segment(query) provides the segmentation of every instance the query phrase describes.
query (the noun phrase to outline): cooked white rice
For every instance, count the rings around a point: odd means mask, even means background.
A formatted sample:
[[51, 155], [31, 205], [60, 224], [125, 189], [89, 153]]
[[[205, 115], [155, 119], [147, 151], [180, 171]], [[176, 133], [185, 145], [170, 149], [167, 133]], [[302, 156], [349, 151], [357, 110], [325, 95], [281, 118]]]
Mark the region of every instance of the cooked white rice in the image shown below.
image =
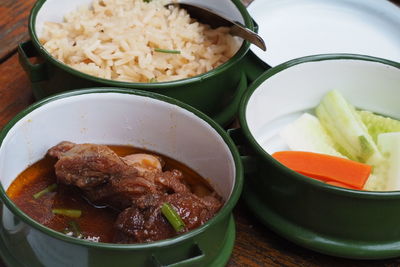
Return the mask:
[[[182, 79], [198, 75], [207, 72], [225, 62], [236, 53], [240, 45], [239, 40], [228, 33], [228, 28], [222, 27], [213, 30], [207, 25], [201, 24], [191, 19], [185, 10], [173, 7], [165, 8], [164, 5], [171, 1], [165, 0], [154, 0], [148, 3], [141, 0], [95, 0], [91, 6], [84, 6], [65, 16], [65, 21], [61, 23], [46, 22], [41, 37], [41, 43], [55, 58], [76, 69], [85, 73], [107, 79], [131, 82], [158, 82]], [[179, 54], [165, 53], [156, 50], [163, 49], [179, 51]]]

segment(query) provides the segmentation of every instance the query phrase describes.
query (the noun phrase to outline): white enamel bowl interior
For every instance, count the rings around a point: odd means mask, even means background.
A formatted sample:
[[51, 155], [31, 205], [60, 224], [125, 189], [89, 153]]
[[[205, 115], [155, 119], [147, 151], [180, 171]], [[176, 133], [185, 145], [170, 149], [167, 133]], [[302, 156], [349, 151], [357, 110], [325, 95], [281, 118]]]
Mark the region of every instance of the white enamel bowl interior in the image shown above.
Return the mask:
[[[66, 1], [52, 0], [46, 0], [40, 9], [38, 13], [36, 18], [35, 29], [36, 34], [40, 37], [42, 33], [44, 23], [49, 21], [54, 22], [63, 22], [64, 17], [67, 13], [75, 11], [79, 7], [85, 5], [90, 5], [94, 0], [70, 0]], [[188, 0], [184, 1], [177, 1], [180, 2], [189, 3], [201, 5], [216, 11], [217, 12], [241, 23], [244, 24], [244, 20], [241, 14], [237, 8], [234, 3], [229, 0]]]
[[178, 106], [152, 98], [130, 94], [111, 93], [91, 93], [62, 98], [47, 103], [35, 109], [16, 122], [4, 139], [0, 149], [0, 174], [2, 187], [7, 189], [12, 181], [25, 169], [33, 163], [43, 158], [49, 148], [64, 140], [80, 143], [86, 143], [128, 145], [143, 148], [166, 155], [183, 163], [192, 168], [209, 181], [214, 188], [226, 201], [232, 192], [235, 182], [235, 164], [229, 148], [223, 139], [213, 127], [191, 112]]
[[339, 53], [354, 53], [384, 58], [395, 61], [400, 61], [400, 16], [399, 7], [387, 0], [284, 0], [268, 0], [262, 1], [258, 0], [251, 3], [248, 9], [249, 13], [259, 26], [259, 34], [264, 38], [269, 51], [265, 53], [253, 45], [251, 49], [261, 59], [271, 66], [275, 66], [292, 59], [316, 54]]
[[318, 105], [323, 96], [329, 91], [334, 89], [339, 90], [348, 101], [356, 107], [392, 117], [400, 120], [400, 69], [382, 63], [351, 59], [333, 59], [327, 60], [301, 63], [282, 70], [265, 80], [254, 92], [249, 99], [245, 115], [250, 132], [258, 143], [266, 152], [270, 153], [289, 149], [279, 134], [285, 126], [295, 120], [305, 112], [313, 113], [314, 108]]

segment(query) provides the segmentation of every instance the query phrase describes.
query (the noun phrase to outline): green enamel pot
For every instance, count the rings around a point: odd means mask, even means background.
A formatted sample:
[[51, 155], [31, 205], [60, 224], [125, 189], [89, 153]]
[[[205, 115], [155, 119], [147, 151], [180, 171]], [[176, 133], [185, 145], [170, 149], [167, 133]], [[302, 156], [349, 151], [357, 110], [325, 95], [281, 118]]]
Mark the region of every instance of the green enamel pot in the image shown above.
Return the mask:
[[[241, 97], [240, 91], [243, 83], [247, 83], [246, 70], [246, 65], [251, 64], [247, 56], [250, 44], [245, 40], [236, 54], [228, 61], [209, 72], [190, 78], [168, 82], [150, 83], [133, 83], [103, 79], [83, 73], [72, 68], [55, 59], [44, 49], [39, 40], [44, 21], [62, 21], [64, 14], [73, 10], [78, 6], [91, 2], [91, 0], [75, 1], [38, 0], [32, 9], [29, 20], [29, 33], [31, 37], [30, 41], [20, 44], [18, 50], [21, 64], [26, 71], [30, 79], [35, 97], [38, 99], [61, 92], [74, 89], [103, 86], [128, 88], [125, 90], [137, 89], [162, 94], [182, 101], [202, 111], [222, 124], [226, 124], [232, 120], [237, 111], [238, 105], [229, 105], [233, 102], [238, 103]], [[214, 1], [208, 0], [201, 3], [240, 22], [252, 30], [256, 30], [255, 24], [240, 0], [226, 0]], [[250, 76], [254, 77], [266, 69], [266, 65], [258, 60], [259, 67], [250, 66], [252, 72]], [[39, 57], [38, 63], [31, 62], [30, 57]], [[219, 120], [225, 118], [224, 122]]]
[[265, 72], [253, 83], [245, 94], [240, 105], [239, 116], [242, 129], [237, 142], [245, 143], [248, 148], [248, 155], [253, 163], [251, 172], [246, 176], [243, 196], [251, 210], [263, 223], [282, 236], [304, 247], [323, 253], [335, 256], [358, 259], [380, 259], [400, 256], [400, 191], [382, 192], [360, 191], [332, 186], [306, 177], [287, 168], [271, 157], [273, 152], [289, 149], [280, 135], [282, 129], [305, 112], [312, 112], [324, 95], [329, 91], [335, 89], [340, 91], [348, 101], [357, 107], [400, 120], [400, 63], [367, 56], [342, 54], [311, 56], [293, 60], [277, 66]]
[[[95, 267], [114, 266], [224, 266], [228, 260], [233, 248], [235, 237], [235, 225], [231, 212], [237, 201], [242, 190], [243, 172], [240, 157], [233, 141], [221, 127], [205, 114], [177, 100], [164, 96], [138, 90], [129, 90], [113, 88], [93, 88], [66, 92], [46, 98], [28, 107], [11, 120], [0, 132], [0, 193], [1, 201], [0, 224], [0, 255], [7, 266], [91, 266]], [[131, 145], [160, 153], [175, 159], [190, 167], [208, 180], [217, 193], [226, 201], [220, 211], [211, 219], [203, 225], [193, 230], [170, 239], [142, 244], [124, 244], [98, 243], [70, 237], [41, 225], [19, 209], [6, 194], [6, 190], [19, 173], [35, 162], [44, 157], [48, 148], [64, 140], [68, 140], [78, 143], [89, 142], [93, 143]]]

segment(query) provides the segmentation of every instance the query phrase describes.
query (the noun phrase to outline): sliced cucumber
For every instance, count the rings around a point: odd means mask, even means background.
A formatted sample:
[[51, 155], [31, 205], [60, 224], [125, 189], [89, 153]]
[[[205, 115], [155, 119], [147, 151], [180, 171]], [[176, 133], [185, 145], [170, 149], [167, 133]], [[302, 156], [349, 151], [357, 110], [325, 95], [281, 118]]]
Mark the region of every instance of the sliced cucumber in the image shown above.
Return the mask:
[[314, 116], [308, 113], [305, 113], [295, 121], [284, 128], [280, 135], [285, 141], [291, 150], [300, 151], [305, 151], [325, 154], [342, 157], [346, 158], [334, 148], [334, 142], [324, 129], [318, 119]]
[[338, 151], [342, 154], [353, 160], [374, 165], [380, 162], [383, 158], [372, 138], [369, 134], [367, 129], [353, 106], [348, 103], [338, 91], [333, 90], [326, 95], [316, 109], [316, 113], [321, 123], [333, 140], [334, 141]]

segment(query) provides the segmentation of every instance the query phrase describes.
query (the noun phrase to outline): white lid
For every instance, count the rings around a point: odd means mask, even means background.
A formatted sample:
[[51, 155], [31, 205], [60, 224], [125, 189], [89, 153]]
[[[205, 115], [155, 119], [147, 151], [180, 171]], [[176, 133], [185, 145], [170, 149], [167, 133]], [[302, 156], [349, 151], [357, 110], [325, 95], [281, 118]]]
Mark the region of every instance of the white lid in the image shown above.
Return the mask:
[[400, 61], [400, 8], [391, 2], [384, 0], [262, 0], [256, 0], [247, 8], [250, 14], [259, 26], [259, 33], [263, 38], [267, 46], [266, 53], [252, 44], [251, 49], [258, 57], [271, 66], [275, 66], [286, 61], [296, 58], [310, 55], [330, 53], [346, 53], [361, 54], [383, 58], [395, 61]]

